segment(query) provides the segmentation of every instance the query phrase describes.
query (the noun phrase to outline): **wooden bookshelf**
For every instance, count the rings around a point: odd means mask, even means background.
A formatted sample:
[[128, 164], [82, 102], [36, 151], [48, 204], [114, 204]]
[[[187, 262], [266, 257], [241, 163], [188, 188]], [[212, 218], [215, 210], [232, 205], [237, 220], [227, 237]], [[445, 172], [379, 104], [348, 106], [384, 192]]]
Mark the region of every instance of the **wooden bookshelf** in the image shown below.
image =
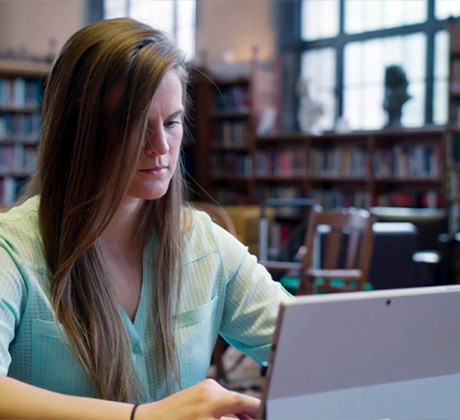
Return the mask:
[[40, 137], [41, 117], [41, 106], [43, 86], [44, 81], [50, 69], [50, 64], [44, 63], [0, 59], [0, 206], [9, 206], [14, 202], [20, 189], [25, 183], [35, 167], [36, 159], [36, 148]]
[[449, 120], [450, 134], [447, 145], [447, 161], [448, 178], [447, 182], [448, 186], [449, 230], [451, 234], [457, 233], [460, 229], [460, 26], [456, 25], [452, 25], [448, 27], [449, 39], [449, 92], [448, 96], [449, 100]]
[[[280, 70], [263, 73], [254, 65], [246, 77], [221, 78], [209, 72], [193, 74], [195, 122], [195, 141], [193, 149], [196, 164], [194, 176], [202, 188], [215, 200], [221, 204], [259, 204], [270, 197], [283, 199], [310, 197], [326, 208], [355, 206], [370, 209], [374, 207], [397, 207], [450, 209], [454, 195], [458, 200], [458, 217], [460, 221], [460, 127], [431, 125], [418, 128], [394, 128], [375, 131], [360, 131], [343, 134], [326, 132], [319, 136], [302, 133], [279, 133], [277, 121], [268, 133], [260, 130], [264, 103], [279, 107], [279, 92], [272, 89], [279, 86]], [[458, 177], [454, 179], [451, 174], [453, 167], [458, 171]], [[210, 200], [206, 195], [200, 194], [199, 200]], [[264, 96], [259, 89], [269, 86]]]
[[449, 39], [449, 69], [450, 67], [449, 76], [449, 122], [455, 126], [460, 127], [460, 25], [451, 25], [448, 27]]
[[422, 207], [442, 208], [446, 206], [446, 167], [445, 163], [446, 145], [452, 134], [443, 127], [430, 126], [418, 129], [407, 129], [360, 132], [345, 134], [330, 133], [319, 136], [306, 135], [297, 133], [257, 138], [255, 142], [255, 181], [259, 201], [268, 198], [311, 197], [327, 208], [353, 206], [367, 208], [378, 206]]
[[[368, 209], [378, 206], [429, 208], [445, 208], [449, 205], [447, 168], [446, 159], [452, 143], [456, 138], [456, 131], [442, 126], [427, 126], [419, 128], [388, 129], [377, 131], [361, 131], [342, 134], [331, 132], [317, 136], [301, 133], [280, 133], [276, 130], [268, 135], [259, 135], [257, 129], [260, 117], [255, 117], [254, 103], [257, 101], [253, 86], [258, 74], [252, 70], [251, 77], [232, 80], [209, 79], [200, 75], [193, 82], [195, 89], [195, 118], [196, 140], [194, 147], [196, 166], [195, 178], [206, 192], [220, 204], [260, 204], [264, 199], [275, 198], [286, 199], [304, 197], [311, 197], [326, 208], [355, 206]], [[457, 143], [458, 151], [458, 167], [460, 173], [460, 135]], [[243, 104], [235, 103], [228, 96], [240, 98]], [[199, 200], [208, 200], [207, 195], [202, 195]], [[237, 93], [232, 95], [233, 89], [237, 89]]]
[[266, 63], [255, 59], [248, 63], [229, 64], [218, 71], [211, 66], [206, 66], [193, 74], [191, 79], [194, 114], [194, 133], [195, 179], [200, 185], [200, 189], [194, 198], [203, 201], [214, 200], [223, 205], [230, 204], [251, 204], [255, 202], [254, 153], [254, 139], [258, 130], [274, 131], [278, 129], [280, 113], [280, 70], [278, 62]]

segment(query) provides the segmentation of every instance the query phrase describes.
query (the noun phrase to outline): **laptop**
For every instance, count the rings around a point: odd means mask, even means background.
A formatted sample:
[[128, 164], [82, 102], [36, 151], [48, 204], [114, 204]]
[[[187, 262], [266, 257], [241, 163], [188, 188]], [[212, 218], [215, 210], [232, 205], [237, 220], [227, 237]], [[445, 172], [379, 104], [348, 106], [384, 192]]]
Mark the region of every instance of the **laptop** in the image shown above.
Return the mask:
[[261, 409], [257, 418], [266, 420], [315, 419], [418, 419], [460, 419], [460, 285], [301, 296], [281, 305], [263, 389]]

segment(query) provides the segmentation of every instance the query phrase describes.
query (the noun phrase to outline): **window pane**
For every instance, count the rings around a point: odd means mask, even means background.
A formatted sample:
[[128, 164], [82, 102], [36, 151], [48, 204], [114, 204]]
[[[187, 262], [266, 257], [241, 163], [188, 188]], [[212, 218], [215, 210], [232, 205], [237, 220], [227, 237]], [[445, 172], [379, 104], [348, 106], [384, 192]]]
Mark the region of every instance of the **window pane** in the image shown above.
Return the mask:
[[301, 37], [305, 40], [309, 40], [332, 37], [338, 35], [339, 29], [339, 0], [302, 0], [301, 7], [302, 18], [301, 19]]
[[[364, 116], [362, 110], [363, 106], [362, 105], [364, 95], [362, 93], [362, 86], [348, 86], [344, 92], [344, 117], [347, 122], [350, 129], [356, 129], [360, 128], [364, 126]], [[354, 110], [354, 112], [347, 112], [347, 110]]]
[[324, 113], [319, 122], [320, 129], [329, 130], [333, 128], [335, 117], [336, 100], [335, 93], [335, 78], [336, 54], [334, 49], [330, 48], [323, 49], [318, 49], [305, 52], [302, 56], [301, 69], [301, 77], [307, 80], [309, 89], [309, 95], [313, 101], [321, 103], [324, 109]]
[[460, 16], [460, 0], [435, 0], [435, 17], [438, 19], [446, 19], [451, 16], [455, 17]]
[[111, 18], [128, 16], [145, 23], [157, 29], [163, 30], [175, 37], [178, 45], [185, 50], [189, 61], [193, 59], [195, 54], [195, 20], [196, 0], [163, 0], [159, 1], [133, 0], [104, 0], [104, 18], [108, 19]]
[[174, 1], [170, 0], [163, 0], [160, 2], [154, 1], [132, 0], [130, 4], [130, 17], [145, 23], [153, 27], [153, 28], [163, 30], [169, 32], [170, 34], [174, 34], [174, 22], [173, 5]]
[[374, 30], [383, 29], [418, 23], [426, 21], [427, 17], [427, 0], [350, 0], [345, 0], [345, 20], [344, 29], [346, 33], [359, 33]]
[[435, 44], [434, 55], [434, 75], [433, 108], [433, 122], [436, 124], [445, 124], [448, 120], [448, 88], [449, 66], [449, 40], [447, 31], [443, 30], [437, 32], [434, 40]]
[[377, 127], [382, 127], [385, 123], [384, 116], [383, 112], [379, 112], [383, 102], [384, 90], [381, 85], [369, 85], [369, 87], [362, 92], [364, 100], [362, 106], [363, 106], [362, 111], [363, 118], [362, 119], [362, 129], [373, 129]]
[[425, 82], [416, 81], [412, 81], [411, 82], [409, 78], [409, 83], [408, 92], [412, 97], [403, 105], [401, 122], [403, 126], [412, 127], [424, 126], [425, 95]]
[[434, 84], [433, 112], [433, 123], [443, 125], [447, 123], [448, 121], [448, 81], [446, 80], [435, 79]]
[[406, 126], [418, 126], [423, 124], [425, 95], [424, 90], [425, 83], [426, 39], [424, 34], [419, 33], [411, 35], [373, 39], [368, 41], [348, 43], [344, 51], [344, 117], [352, 129], [380, 129], [386, 123], [386, 114], [383, 107], [385, 68], [391, 65], [401, 65], [409, 82], [408, 92], [412, 98], [403, 105], [402, 124]]
[[181, 1], [177, 2], [177, 42], [181, 47], [185, 49], [187, 56], [187, 60], [192, 60], [195, 55], [195, 27], [196, 5], [195, 1], [186, 0], [188, 1]]
[[110, 19], [120, 17], [126, 17], [127, 13], [127, 0], [105, 0], [104, 3], [104, 15], [105, 19]]

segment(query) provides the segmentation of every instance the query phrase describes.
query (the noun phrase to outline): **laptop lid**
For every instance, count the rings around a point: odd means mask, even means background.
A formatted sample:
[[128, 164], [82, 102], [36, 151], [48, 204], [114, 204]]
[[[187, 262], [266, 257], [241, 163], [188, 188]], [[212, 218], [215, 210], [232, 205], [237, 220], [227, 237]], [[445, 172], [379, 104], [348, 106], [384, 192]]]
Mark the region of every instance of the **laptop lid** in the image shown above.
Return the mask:
[[273, 344], [263, 391], [260, 418], [269, 420], [282, 419], [460, 419], [460, 287], [460, 286], [437, 286], [433, 287], [302, 296], [281, 305]]

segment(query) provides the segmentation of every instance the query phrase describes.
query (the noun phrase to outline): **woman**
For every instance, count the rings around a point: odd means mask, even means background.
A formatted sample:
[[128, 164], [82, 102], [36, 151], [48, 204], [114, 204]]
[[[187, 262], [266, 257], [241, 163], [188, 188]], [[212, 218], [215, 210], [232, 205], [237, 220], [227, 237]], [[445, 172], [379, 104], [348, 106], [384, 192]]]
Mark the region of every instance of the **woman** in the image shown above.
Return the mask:
[[45, 90], [42, 135], [37, 168], [27, 195], [28, 199], [0, 217], [0, 418], [88, 419], [218, 418], [229, 413], [245, 418], [255, 415], [259, 402], [254, 398], [227, 391], [211, 380], [205, 380], [214, 342], [219, 332], [237, 348], [261, 362], [267, 357], [279, 304], [286, 294], [238, 241], [203, 214], [182, 205], [182, 174], [178, 159], [183, 131], [186, 74], [182, 54], [165, 34], [128, 18], [94, 23], [74, 34], [62, 49], [54, 65]]

